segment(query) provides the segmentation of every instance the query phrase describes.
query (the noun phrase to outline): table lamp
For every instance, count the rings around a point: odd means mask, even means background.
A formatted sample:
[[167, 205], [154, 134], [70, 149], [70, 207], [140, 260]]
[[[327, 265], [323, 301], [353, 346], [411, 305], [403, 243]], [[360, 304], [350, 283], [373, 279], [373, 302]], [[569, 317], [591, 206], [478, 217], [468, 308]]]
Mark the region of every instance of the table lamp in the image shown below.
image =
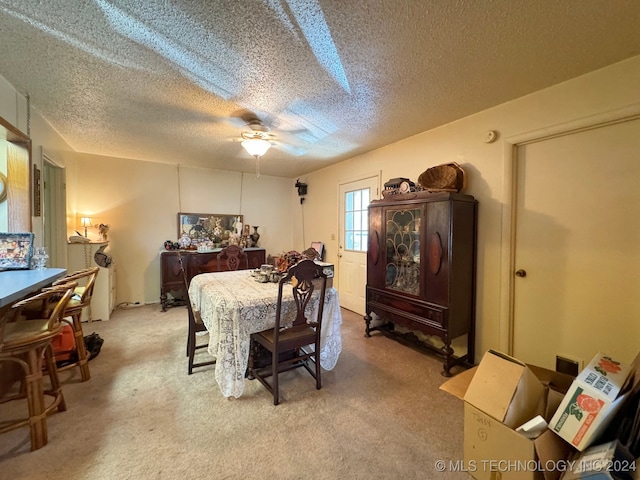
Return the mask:
[[84, 236], [87, 237], [87, 227], [92, 226], [92, 222], [91, 217], [81, 217], [81, 224], [84, 228]]

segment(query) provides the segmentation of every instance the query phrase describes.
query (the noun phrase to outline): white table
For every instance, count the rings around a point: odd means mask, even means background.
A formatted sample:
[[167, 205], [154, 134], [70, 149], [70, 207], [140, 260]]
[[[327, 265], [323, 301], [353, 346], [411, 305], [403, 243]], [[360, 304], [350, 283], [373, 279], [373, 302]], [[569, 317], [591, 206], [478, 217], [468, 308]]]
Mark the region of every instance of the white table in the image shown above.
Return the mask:
[[[273, 327], [275, 323], [275, 314], [278, 292], [278, 283], [260, 283], [251, 276], [251, 270], [238, 271], [209, 273], [197, 275], [190, 281], [189, 296], [194, 310], [199, 312], [209, 333], [208, 352], [216, 358], [215, 377], [224, 396], [240, 397], [244, 389], [245, 376], [249, 355], [251, 333], [262, 331]], [[330, 370], [334, 368], [342, 349], [341, 334], [341, 326], [342, 320], [338, 295], [336, 288], [327, 288], [322, 321], [320, 363], [323, 369]], [[290, 304], [289, 311], [295, 310], [291, 286], [284, 285], [283, 294], [283, 304]], [[310, 315], [317, 314], [318, 294], [310, 303]]]

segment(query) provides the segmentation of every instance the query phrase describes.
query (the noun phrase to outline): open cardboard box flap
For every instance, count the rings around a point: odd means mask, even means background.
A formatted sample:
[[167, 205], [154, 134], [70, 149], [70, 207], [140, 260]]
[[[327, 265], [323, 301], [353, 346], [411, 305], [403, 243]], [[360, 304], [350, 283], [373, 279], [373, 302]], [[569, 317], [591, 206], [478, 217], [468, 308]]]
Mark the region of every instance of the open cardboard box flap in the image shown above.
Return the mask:
[[439, 388], [461, 400], [464, 400], [465, 394], [478, 367], [475, 366], [457, 374], [443, 383]]
[[489, 350], [483, 357], [468, 387], [464, 396], [465, 401], [511, 428], [515, 428], [538, 415], [544, 415], [546, 404], [546, 387], [526, 364], [514, 358], [499, 352]]

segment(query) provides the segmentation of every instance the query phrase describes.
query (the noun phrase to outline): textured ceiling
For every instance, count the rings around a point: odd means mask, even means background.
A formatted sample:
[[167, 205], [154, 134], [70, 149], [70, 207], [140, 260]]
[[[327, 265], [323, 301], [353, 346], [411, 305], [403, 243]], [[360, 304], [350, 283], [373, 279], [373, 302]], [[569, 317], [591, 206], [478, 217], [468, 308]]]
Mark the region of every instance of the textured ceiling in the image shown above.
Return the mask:
[[240, 146], [241, 133], [251, 131], [238, 112], [252, 110], [269, 128], [273, 146], [260, 161], [261, 173], [292, 178], [633, 56], [640, 54], [640, 0], [281, 0], [0, 0], [0, 73], [21, 93], [29, 93], [31, 104], [75, 150], [101, 155], [248, 172], [255, 172], [255, 162]]

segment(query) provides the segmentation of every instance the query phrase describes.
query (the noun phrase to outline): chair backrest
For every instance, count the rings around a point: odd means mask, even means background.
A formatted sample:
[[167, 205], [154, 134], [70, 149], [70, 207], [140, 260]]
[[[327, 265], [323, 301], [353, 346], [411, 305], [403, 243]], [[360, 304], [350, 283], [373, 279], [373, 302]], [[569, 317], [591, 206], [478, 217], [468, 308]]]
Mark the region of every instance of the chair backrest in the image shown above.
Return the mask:
[[189, 284], [187, 277], [183, 259], [180, 253], [178, 251], [178, 261], [182, 279], [183, 281], [183, 286], [185, 290], [185, 293], [188, 294], [188, 290]]
[[100, 267], [90, 267], [92, 268], [83, 269], [70, 274], [54, 282], [53, 286], [64, 284], [74, 281], [77, 282], [80, 280], [86, 279], [86, 283], [84, 284], [79, 303], [81, 305], [88, 305], [91, 300], [97, 276], [100, 270]]
[[[274, 341], [277, 342], [278, 333], [286, 327], [283, 323], [282, 310], [283, 290], [288, 282], [291, 281], [296, 311], [296, 316], [293, 322], [292, 326], [306, 324], [314, 326], [319, 334], [323, 312], [326, 289], [327, 276], [322, 272], [322, 267], [315, 264], [313, 260], [306, 259], [289, 268], [285, 276], [280, 280], [276, 313], [276, 324], [274, 330]], [[318, 313], [316, 318], [311, 319], [307, 319], [305, 310], [311, 299], [316, 288], [316, 281], [319, 281], [320, 289], [319, 296]]]
[[309, 260], [319, 260], [320, 258], [319, 254], [315, 248], [311, 247], [302, 252], [303, 258], [305, 258]]
[[44, 319], [48, 319], [47, 327], [47, 331], [51, 331], [60, 323], [68, 303], [72, 296], [77, 285], [77, 281], [72, 281], [64, 284], [60, 284], [46, 289], [35, 295], [14, 304], [11, 308], [14, 312], [14, 317], [19, 318], [22, 311], [30, 306], [35, 305], [39, 307], [41, 313], [40, 318]]
[[229, 245], [221, 250], [217, 255], [218, 267], [218, 271], [223, 271], [224, 262], [226, 262], [226, 270], [236, 271], [242, 266], [245, 270], [249, 268], [248, 263], [248, 257], [241, 247], [234, 245]]

